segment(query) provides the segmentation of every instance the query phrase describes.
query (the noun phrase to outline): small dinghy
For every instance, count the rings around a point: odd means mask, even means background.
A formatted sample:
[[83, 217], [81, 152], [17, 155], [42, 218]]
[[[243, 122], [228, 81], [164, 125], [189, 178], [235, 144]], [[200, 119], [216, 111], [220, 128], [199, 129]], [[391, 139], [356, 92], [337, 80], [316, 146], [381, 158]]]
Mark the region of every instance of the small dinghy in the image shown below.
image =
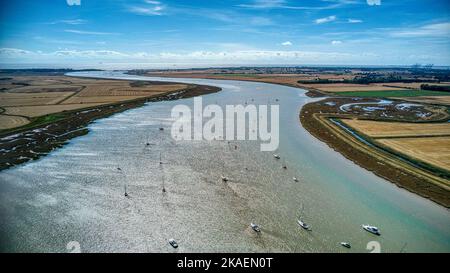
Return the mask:
[[275, 157], [273, 158], [280, 159], [280, 156], [277, 154], [272, 155]]
[[300, 219], [296, 222], [302, 227], [302, 228], [308, 231], [311, 231], [311, 227]]
[[178, 246], [177, 242], [173, 239], [169, 239], [169, 241], [168, 241], [170, 245], [174, 248], [178, 248]]
[[295, 177], [293, 177], [293, 180], [296, 182], [300, 181]]
[[347, 242], [341, 242], [340, 245], [346, 248], [350, 249], [351, 247], [351, 245]]
[[261, 232], [261, 230], [259, 226], [257, 224], [251, 223], [250, 225], [252, 229], [256, 232]]
[[226, 177], [222, 175], [221, 178], [222, 181], [225, 182], [226, 182], [230, 180]]

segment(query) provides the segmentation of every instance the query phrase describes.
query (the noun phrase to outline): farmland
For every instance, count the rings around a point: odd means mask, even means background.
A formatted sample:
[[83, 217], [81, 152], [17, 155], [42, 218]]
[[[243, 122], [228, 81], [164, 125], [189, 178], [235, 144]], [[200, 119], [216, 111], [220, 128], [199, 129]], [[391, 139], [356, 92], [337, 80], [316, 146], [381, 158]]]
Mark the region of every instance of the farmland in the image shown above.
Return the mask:
[[376, 138], [391, 137], [399, 137], [418, 136], [422, 137], [427, 136], [450, 136], [450, 123], [416, 123], [394, 122], [375, 121], [371, 120], [349, 119], [342, 119], [342, 122], [356, 130], [370, 137]]
[[418, 137], [400, 138], [378, 139], [376, 141], [400, 153], [416, 160], [422, 161], [431, 165], [450, 171], [450, 136], [446, 136], [444, 137]]
[[342, 122], [360, 134], [367, 136], [375, 143], [387, 148], [397, 153], [402, 155], [406, 158], [410, 158], [416, 161], [421, 161], [430, 165], [450, 171], [450, 123], [411, 123], [385, 122], [368, 120], [346, 119], [341, 119]]
[[137, 85], [127, 81], [86, 79], [82, 78], [75, 78], [63, 76], [37, 76], [11, 75], [0, 79], [0, 106], [3, 111], [0, 115], [0, 129], [10, 129], [22, 126], [31, 123], [38, 117], [50, 114], [110, 104], [155, 96], [185, 89], [189, 86], [182, 84], [154, 84], [148, 83]]
[[450, 96], [450, 92], [431, 91], [419, 90], [375, 90], [373, 91], [359, 91], [341, 92], [337, 93], [342, 96], [367, 97], [408, 97], [431, 96]]
[[416, 103], [407, 103], [401, 100], [384, 100], [372, 98], [331, 98], [305, 105], [301, 110], [300, 119], [304, 127], [315, 136], [359, 165], [392, 182], [411, 191], [427, 197], [445, 206], [450, 206], [449, 194], [450, 186], [448, 179], [450, 175], [449, 155], [450, 139], [450, 131], [449, 114], [445, 106]]

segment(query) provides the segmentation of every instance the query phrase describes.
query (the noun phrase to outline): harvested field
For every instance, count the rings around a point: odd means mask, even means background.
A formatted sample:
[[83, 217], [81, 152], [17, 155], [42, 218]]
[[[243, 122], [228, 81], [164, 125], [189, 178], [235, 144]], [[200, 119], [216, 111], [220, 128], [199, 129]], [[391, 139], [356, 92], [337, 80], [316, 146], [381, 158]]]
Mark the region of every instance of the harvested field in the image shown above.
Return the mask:
[[407, 97], [399, 97], [395, 99], [401, 99], [413, 102], [419, 102], [424, 103], [435, 104], [450, 105], [450, 96], [425, 96], [421, 97], [413, 97], [415, 98]]
[[382, 86], [386, 86], [402, 88], [413, 89], [420, 89], [422, 84], [429, 84], [435, 86], [447, 86], [450, 84], [448, 83], [437, 83], [433, 82], [431, 83], [417, 82], [414, 82], [410, 83], [377, 83], [374, 85]]
[[8, 89], [8, 93], [33, 93], [52, 92], [75, 92], [80, 91], [83, 87], [84, 86], [68, 85], [46, 85], [42, 86], [26, 86]]
[[[191, 87], [185, 84], [153, 82], [140, 82], [138, 83], [127, 81], [80, 78], [61, 76], [12, 76], [3, 77], [0, 83], [0, 107], [5, 109], [4, 115], [0, 115], [0, 129], [10, 129], [24, 125], [29, 122], [25, 117], [32, 118], [55, 113], [79, 109], [106, 104], [116, 103], [154, 96], [176, 91], [184, 90]], [[14, 115], [23, 117], [10, 117], [6, 115]]]
[[[109, 103], [118, 102], [122, 101], [135, 99], [145, 97], [149, 96], [148, 95], [134, 96], [126, 96], [115, 95], [111, 96], [74, 96], [68, 99], [61, 103], [61, 105], [85, 104], [94, 103]], [[154, 93], [157, 94], [159, 93]]]
[[118, 85], [116, 81], [115, 84], [107, 86], [103, 85], [92, 85], [88, 86], [76, 95], [80, 97], [107, 96], [146, 96], [168, 92], [176, 90], [181, 89], [187, 88], [188, 85], [180, 84], [157, 85], [138, 87], [130, 87], [128, 83]]
[[77, 109], [90, 107], [100, 105], [105, 103], [89, 103], [83, 104], [51, 105], [31, 106], [9, 107], [4, 107], [6, 114], [14, 115], [18, 115], [30, 117], [35, 117], [65, 111]]
[[383, 137], [395, 137], [418, 136], [450, 136], [450, 123], [422, 123], [390, 122], [366, 120], [352, 119], [342, 119], [342, 122], [356, 130], [370, 137], [380, 138]]
[[13, 93], [5, 92], [0, 94], [0, 104], [2, 107], [9, 106], [24, 106], [39, 105], [43, 105], [47, 104], [48, 105], [55, 104], [69, 96], [74, 94], [74, 92], [50, 92], [28, 93]]
[[407, 89], [409, 90], [404, 90], [398, 89], [400, 90], [390, 90], [378, 91], [380, 90], [372, 91], [343, 91], [338, 93], [339, 95], [353, 97], [376, 97], [380, 98], [387, 97], [408, 97], [431, 96], [450, 96], [450, 92], [435, 91], [421, 90], [415, 90]]
[[439, 167], [446, 170], [450, 170], [450, 137], [437, 137], [415, 138], [407, 138], [385, 139], [379, 139], [376, 141], [392, 149], [408, 156], [416, 159]]
[[25, 125], [29, 123], [29, 120], [23, 117], [15, 116], [0, 115], [0, 130], [13, 128]]
[[318, 90], [328, 92], [343, 92], [364, 91], [380, 91], [401, 90], [405, 88], [386, 87], [386, 86], [373, 85], [355, 84], [338, 83], [336, 84], [306, 84], [306, 86], [318, 89]]

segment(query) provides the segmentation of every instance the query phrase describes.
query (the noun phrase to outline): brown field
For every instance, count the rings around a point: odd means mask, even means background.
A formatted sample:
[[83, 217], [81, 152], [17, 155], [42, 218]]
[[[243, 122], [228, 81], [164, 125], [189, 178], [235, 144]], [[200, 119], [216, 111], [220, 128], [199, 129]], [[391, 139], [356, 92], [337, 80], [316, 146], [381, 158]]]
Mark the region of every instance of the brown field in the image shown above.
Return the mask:
[[17, 115], [31, 117], [36, 117], [59, 112], [72, 110], [90, 107], [100, 105], [105, 103], [88, 103], [86, 104], [70, 104], [62, 105], [64, 104], [54, 105], [42, 105], [30, 106], [8, 107], [4, 107], [6, 114], [13, 115]]
[[417, 102], [433, 104], [448, 105], [450, 105], [450, 96], [424, 96], [420, 97], [404, 97], [394, 98], [396, 99], [400, 99], [409, 101], [413, 102]]
[[0, 107], [4, 108], [5, 112], [0, 115], [0, 130], [14, 128], [31, 122], [26, 118], [31, 118], [60, 112], [85, 108], [104, 104], [108, 104], [148, 97], [170, 92], [186, 89], [189, 85], [181, 84], [158, 84], [146, 83], [139, 86], [132, 86], [131, 81], [106, 80], [82, 78], [77, 78], [62, 76], [13, 76], [9, 77], [3, 77], [0, 81]]
[[[414, 89], [420, 89], [421, 85], [426, 83], [422, 82], [413, 82], [411, 83], [377, 83], [374, 85], [383, 86], [388, 86], [401, 88]], [[434, 83], [427, 83], [429, 84], [439, 86], [446, 86], [450, 85], [450, 84], [445, 82], [440, 83], [436, 83], [432, 82]]]
[[360, 91], [382, 91], [399, 90], [403, 90], [403, 88], [388, 87], [384, 86], [376, 85], [372, 84], [368, 85], [360, 84], [353, 84], [341, 83], [343, 84], [338, 83], [335, 83], [331, 84], [305, 84], [305, 86], [315, 88], [321, 91], [330, 92], [339, 92]]
[[16, 106], [39, 105], [48, 105], [55, 104], [67, 97], [74, 94], [74, 92], [50, 92], [28, 93], [12, 93], [2, 92], [0, 95], [0, 104], [2, 107], [7, 106]]
[[[306, 84], [301, 84], [297, 81], [303, 81], [314, 80], [319, 78], [324, 79], [337, 80], [352, 79], [354, 75], [346, 75], [329, 73], [327, 74], [310, 73], [300, 74], [255, 74], [249, 73], [245, 74], [235, 73], [225, 73], [217, 74], [215, 70], [205, 70], [195, 71], [195, 72], [187, 70], [188, 71], [154, 72], [148, 73], [145, 75], [164, 77], [183, 77], [196, 78], [219, 79], [253, 81], [287, 85], [306, 88], [310, 86]], [[310, 87], [314, 87], [312, 84]]]
[[14, 116], [0, 115], [0, 130], [4, 129], [8, 129], [17, 127], [25, 125], [29, 123], [29, 120], [23, 117]]
[[175, 84], [159, 85], [140, 87], [131, 87], [125, 84], [118, 85], [116, 81], [116, 85], [92, 85], [88, 86], [76, 95], [81, 97], [106, 96], [147, 96], [150, 94], [158, 94], [175, 90], [179, 89], [183, 89], [187, 87], [187, 85], [181, 84]]
[[415, 159], [441, 168], [446, 170], [450, 170], [450, 123], [419, 123], [391, 122], [351, 119], [342, 119], [342, 122], [354, 129], [370, 137], [374, 138], [374, 141], [379, 143], [391, 149], [397, 153], [402, 154]]
[[450, 170], [450, 137], [436, 137], [414, 138], [381, 139], [376, 140], [386, 146], [406, 155], [424, 162], [437, 166], [446, 170]]
[[342, 122], [358, 131], [363, 133], [368, 136], [376, 138], [389, 137], [423, 136], [450, 136], [450, 123], [421, 123], [391, 122], [375, 121], [369, 120], [347, 119], [342, 119]]
[[83, 104], [96, 103], [110, 103], [117, 102], [134, 99], [141, 98], [147, 96], [127, 96], [129, 95], [122, 96], [116, 95], [118, 96], [74, 96], [65, 101], [60, 104], [63, 105]]

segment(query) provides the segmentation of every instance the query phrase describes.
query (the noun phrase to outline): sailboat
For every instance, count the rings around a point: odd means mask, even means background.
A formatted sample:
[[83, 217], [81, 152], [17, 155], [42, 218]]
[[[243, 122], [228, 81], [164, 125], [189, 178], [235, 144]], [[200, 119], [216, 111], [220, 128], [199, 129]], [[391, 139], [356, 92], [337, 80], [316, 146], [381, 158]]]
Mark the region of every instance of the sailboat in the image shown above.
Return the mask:
[[127, 188], [125, 183], [124, 188], [124, 196], [127, 197], [129, 196], [127, 192]]
[[[300, 216], [298, 220], [297, 221], [298, 224], [304, 229], [308, 231], [311, 231], [311, 229], [310, 225], [309, 225], [301, 219], [301, 216]], [[303, 215], [304, 207], [302, 203], [302, 209], [300, 215], [302, 215]]]
[[159, 160], [159, 165], [161, 170], [162, 176], [162, 192], [165, 193], [166, 193], [165, 184], [164, 174], [163, 165], [164, 163], [162, 161], [162, 154], [160, 151]]

